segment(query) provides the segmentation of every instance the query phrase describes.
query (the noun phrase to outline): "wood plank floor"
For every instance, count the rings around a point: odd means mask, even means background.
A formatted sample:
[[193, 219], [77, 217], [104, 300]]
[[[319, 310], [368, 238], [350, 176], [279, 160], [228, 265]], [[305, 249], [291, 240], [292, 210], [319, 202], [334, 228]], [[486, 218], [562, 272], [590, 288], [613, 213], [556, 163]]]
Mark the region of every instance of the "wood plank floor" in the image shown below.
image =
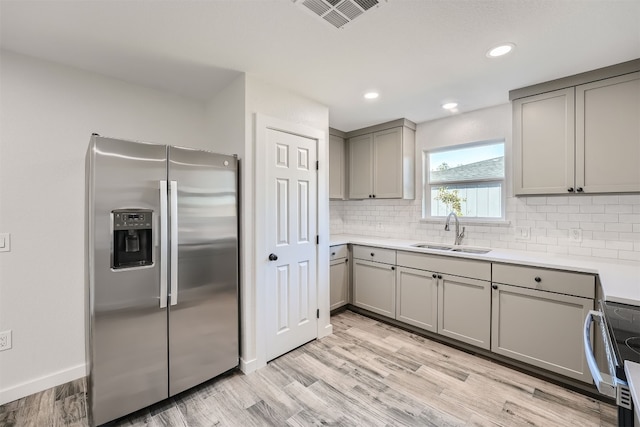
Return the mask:
[[[307, 344], [271, 362], [265, 367], [250, 375], [234, 372], [110, 424], [114, 426], [244, 426], [509, 426], [614, 426], [616, 422], [615, 407], [539, 379], [366, 317], [346, 311], [333, 317], [334, 335]], [[0, 426], [86, 426], [85, 380], [82, 379], [0, 406]]]

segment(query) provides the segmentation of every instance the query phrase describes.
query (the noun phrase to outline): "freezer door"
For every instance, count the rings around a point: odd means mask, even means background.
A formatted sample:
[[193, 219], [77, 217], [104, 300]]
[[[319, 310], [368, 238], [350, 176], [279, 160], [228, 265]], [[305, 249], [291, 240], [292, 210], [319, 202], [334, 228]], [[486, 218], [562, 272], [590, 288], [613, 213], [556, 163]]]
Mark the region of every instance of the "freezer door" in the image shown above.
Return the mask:
[[[93, 136], [87, 154], [87, 218], [88, 308], [89, 316], [87, 349], [90, 369], [88, 401], [93, 424], [102, 424], [152, 404], [168, 397], [167, 308], [161, 308], [160, 293], [160, 249], [159, 220], [163, 214], [160, 210], [160, 182], [166, 179], [166, 146], [131, 142]], [[123, 250], [132, 256], [146, 245], [152, 245], [140, 265], [114, 266], [113, 248], [119, 244], [114, 232], [126, 224], [132, 230], [124, 234], [131, 240]], [[115, 220], [115, 216], [124, 212], [131, 216], [132, 223], [125, 219]], [[151, 227], [151, 234], [142, 232]]]
[[238, 247], [237, 224], [237, 160], [233, 157], [195, 150], [169, 147], [169, 171], [172, 236], [169, 320], [169, 331], [170, 395], [174, 395], [214, 377], [238, 365], [239, 355], [238, 324]]

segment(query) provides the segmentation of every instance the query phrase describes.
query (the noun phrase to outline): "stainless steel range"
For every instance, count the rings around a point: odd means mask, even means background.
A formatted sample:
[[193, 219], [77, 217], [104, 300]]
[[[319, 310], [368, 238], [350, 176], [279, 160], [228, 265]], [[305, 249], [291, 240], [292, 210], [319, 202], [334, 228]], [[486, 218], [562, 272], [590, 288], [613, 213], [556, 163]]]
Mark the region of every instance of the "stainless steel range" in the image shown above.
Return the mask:
[[[640, 363], [640, 307], [607, 301], [600, 304], [600, 311], [591, 311], [585, 320], [584, 337], [585, 353], [594, 382], [600, 393], [616, 399], [618, 407], [618, 426], [634, 426], [633, 406], [623, 365], [628, 361]], [[602, 368], [596, 363], [591, 342], [591, 326], [594, 321], [598, 324], [607, 359], [607, 368], [605, 372], [601, 372]]]

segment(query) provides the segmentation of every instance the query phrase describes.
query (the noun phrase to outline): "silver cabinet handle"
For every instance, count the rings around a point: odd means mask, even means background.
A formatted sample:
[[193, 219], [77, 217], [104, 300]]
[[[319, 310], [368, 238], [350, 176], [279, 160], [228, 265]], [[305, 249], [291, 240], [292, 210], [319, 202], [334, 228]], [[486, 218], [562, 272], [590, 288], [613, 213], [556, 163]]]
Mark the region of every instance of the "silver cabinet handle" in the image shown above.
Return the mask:
[[171, 264], [170, 268], [171, 270], [170, 303], [172, 306], [177, 304], [178, 300], [178, 188], [177, 181], [170, 181], [170, 213], [171, 227], [170, 226], [171, 233]]
[[160, 181], [160, 308], [166, 308], [167, 304], [167, 285], [168, 281], [167, 276], [168, 269], [167, 258], [168, 228], [167, 212], [167, 181]]

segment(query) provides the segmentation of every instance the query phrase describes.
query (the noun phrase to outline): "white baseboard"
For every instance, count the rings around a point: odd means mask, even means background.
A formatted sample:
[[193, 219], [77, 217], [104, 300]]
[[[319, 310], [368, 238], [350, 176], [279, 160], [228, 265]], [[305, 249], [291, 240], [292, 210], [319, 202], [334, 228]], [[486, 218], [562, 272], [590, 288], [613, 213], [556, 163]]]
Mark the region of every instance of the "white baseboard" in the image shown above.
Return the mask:
[[325, 325], [324, 328], [321, 328], [320, 333], [318, 337], [319, 339], [330, 335], [333, 333], [333, 325], [329, 323], [330, 324]]
[[257, 370], [258, 366], [257, 359], [255, 358], [247, 361], [242, 358], [240, 358], [240, 369], [244, 374], [248, 374]]
[[86, 365], [83, 364], [56, 372], [52, 374], [19, 384], [4, 389], [0, 389], [0, 405], [2, 405], [38, 392], [81, 378], [86, 376]]

